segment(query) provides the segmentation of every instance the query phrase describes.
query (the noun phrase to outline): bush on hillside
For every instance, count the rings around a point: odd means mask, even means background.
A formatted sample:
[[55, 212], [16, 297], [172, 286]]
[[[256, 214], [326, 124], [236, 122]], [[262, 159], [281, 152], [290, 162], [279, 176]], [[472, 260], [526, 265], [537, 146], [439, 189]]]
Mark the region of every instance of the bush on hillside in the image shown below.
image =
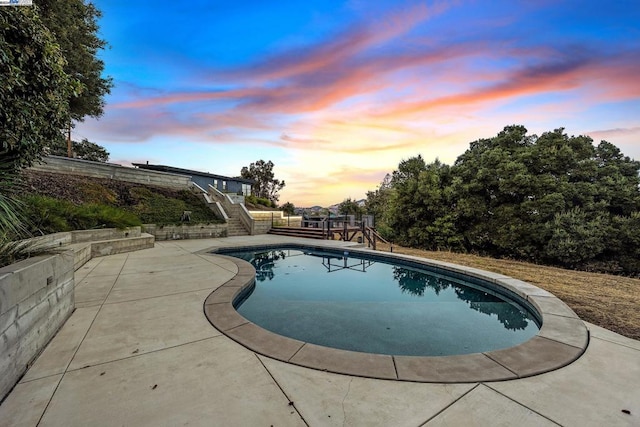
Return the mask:
[[268, 199], [269, 198], [258, 197], [254, 195], [247, 195], [249, 196], [245, 196], [245, 202], [247, 202], [254, 205], [260, 205], [264, 206], [268, 208], [276, 208], [277, 204]]

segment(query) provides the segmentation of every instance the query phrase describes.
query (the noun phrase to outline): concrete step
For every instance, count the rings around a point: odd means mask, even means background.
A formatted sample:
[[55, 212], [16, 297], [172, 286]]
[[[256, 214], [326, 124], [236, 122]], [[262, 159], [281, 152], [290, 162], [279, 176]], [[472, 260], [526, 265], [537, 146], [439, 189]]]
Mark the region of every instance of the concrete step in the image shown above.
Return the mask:
[[227, 236], [231, 237], [238, 236], [248, 236], [249, 233], [244, 226], [240, 219], [236, 218], [229, 218], [227, 222]]
[[242, 225], [228, 225], [227, 228], [229, 229], [242, 230], [246, 230], [246, 228]]
[[293, 237], [297, 237], [317, 239], [324, 239], [325, 237], [324, 233], [322, 229], [309, 228], [287, 227], [272, 227], [268, 232], [268, 234], [281, 235]]

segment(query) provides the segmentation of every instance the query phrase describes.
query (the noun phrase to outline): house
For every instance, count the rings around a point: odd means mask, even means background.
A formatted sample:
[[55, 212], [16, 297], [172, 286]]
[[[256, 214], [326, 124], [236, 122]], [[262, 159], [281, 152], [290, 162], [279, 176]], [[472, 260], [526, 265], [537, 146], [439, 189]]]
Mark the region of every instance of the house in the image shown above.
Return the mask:
[[142, 169], [151, 170], [189, 176], [194, 183], [206, 190], [210, 185], [224, 193], [242, 194], [243, 196], [251, 195], [251, 188], [255, 181], [239, 177], [230, 177], [192, 170], [163, 165], [155, 165], [147, 163], [131, 163], [136, 167]]

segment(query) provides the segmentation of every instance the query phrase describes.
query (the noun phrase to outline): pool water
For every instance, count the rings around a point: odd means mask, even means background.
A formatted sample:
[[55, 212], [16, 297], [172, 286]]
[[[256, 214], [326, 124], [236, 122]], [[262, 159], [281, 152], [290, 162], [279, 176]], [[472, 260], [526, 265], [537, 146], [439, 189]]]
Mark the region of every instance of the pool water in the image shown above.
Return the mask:
[[395, 355], [428, 356], [458, 355], [495, 350], [514, 346], [530, 339], [539, 332], [539, 324], [534, 315], [521, 304], [498, 293], [487, 284], [484, 288], [478, 279], [463, 280], [440, 275], [422, 268], [366, 258], [346, 253], [282, 248], [278, 249], [237, 251], [224, 253], [250, 261], [256, 269], [256, 282], [254, 287], [234, 304], [238, 312], [248, 320], [272, 332], [302, 341], [334, 348], [363, 352]]

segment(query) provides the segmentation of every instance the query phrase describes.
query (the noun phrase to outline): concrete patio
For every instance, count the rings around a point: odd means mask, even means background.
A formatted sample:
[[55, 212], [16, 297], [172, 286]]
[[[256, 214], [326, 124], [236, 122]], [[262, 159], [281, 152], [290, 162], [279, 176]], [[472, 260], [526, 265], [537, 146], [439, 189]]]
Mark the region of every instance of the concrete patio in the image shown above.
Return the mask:
[[[173, 426], [177, 425], [216, 426], [358, 425], [405, 426], [509, 425], [528, 426], [640, 426], [640, 343], [588, 323], [591, 336], [587, 350], [576, 362], [555, 371], [523, 379], [509, 381], [453, 384], [418, 383], [364, 378], [330, 373], [285, 363], [254, 353], [219, 332], [205, 319], [203, 303], [210, 293], [237, 274], [237, 266], [225, 258], [204, 253], [208, 248], [286, 242], [300, 242], [304, 240], [279, 236], [261, 236], [157, 242], [154, 248], [93, 259], [76, 271], [76, 310], [0, 407], [0, 426]], [[313, 241], [314, 245], [342, 243]]]

